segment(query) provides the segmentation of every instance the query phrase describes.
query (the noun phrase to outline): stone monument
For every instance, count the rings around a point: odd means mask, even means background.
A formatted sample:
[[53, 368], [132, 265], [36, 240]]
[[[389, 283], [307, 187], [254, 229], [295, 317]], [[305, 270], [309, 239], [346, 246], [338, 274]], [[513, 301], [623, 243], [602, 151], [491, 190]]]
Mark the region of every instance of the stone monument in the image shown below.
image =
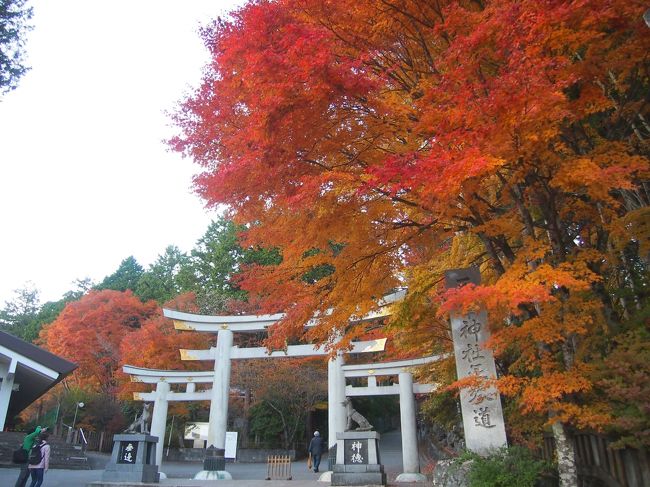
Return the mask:
[[159, 482], [160, 476], [156, 462], [156, 450], [159, 439], [149, 434], [148, 421], [150, 417], [150, 404], [146, 403], [141, 414], [137, 416], [133, 423], [121, 434], [114, 436], [114, 443], [111, 458], [102, 475], [102, 481], [119, 482]]
[[[499, 391], [489, 382], [497, 377], [495, 363], [492, 350], [486, 346], [490, 337], [487, 313], [484, 308], [476, 312], [469, 312], [462, 314], [455, 312], [450, 313], [450, 317], [457, 373], [458, 378], [475, 377], [485, 383], [474, 387], [465, 387], [460, 390], [460, 400], [466, 446], [470, 450], [484, 456], [493, 450], [507, 446], [505, 427]], [[445, 272], [446, 288], [457, 288], [469, 284], [480, 285], [480, 273], [478, 267], [450, 270]]]
[[[346, 407], [347, 419], [347, 427], [345, 432], [336, 434], [336, 462], [333, 466], [331, 481], [331, 486], [386, 486], [386, 475], [380, 461], [378, 441], [380, 437], [379, 433], [371, 431], [372, 427], [365, 417], [359, 413], [353, 408], [350, 398], [346, 398], [343, 403]], [[359, 425], [356, 429], [352, 430], [353, 423]]]

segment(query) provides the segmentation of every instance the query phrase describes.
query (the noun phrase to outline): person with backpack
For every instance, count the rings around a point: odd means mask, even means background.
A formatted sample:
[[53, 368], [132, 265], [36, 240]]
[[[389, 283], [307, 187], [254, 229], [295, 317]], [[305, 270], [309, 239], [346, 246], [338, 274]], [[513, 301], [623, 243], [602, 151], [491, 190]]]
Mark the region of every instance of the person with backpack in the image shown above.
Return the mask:
[[25, 487], [30, 475], [30, 471], [28, 467], [28, 460], [31, 449], [36, 439], [42, 431], [46, 431], [48, 428], [42, 428], [38, 426], [24, 437], [22, 448], [14, 452], [14, 459], [15, 463], [19, 463], [21, 467], [20, 473], [14, 487]]
[[50, 446], [46, 441], [49, 436], [47, 432], [41, 432], [31, 449], [29, 459], [29, 463], [28, 467], [30, 471], [32, 480], [30, 487], [39, 487], [43, 484], [44, 473], [49, 469], [50, 450]]

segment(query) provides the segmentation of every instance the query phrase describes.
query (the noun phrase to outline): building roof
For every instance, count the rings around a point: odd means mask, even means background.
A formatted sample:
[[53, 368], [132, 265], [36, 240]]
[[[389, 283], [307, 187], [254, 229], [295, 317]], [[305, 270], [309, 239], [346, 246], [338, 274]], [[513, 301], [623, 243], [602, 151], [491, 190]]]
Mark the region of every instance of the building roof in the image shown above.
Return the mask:
[[0, 367], [9, 369], [9, 373], [14, 373], [14, 388], [9, 405], [7, 418], [11, 418], [19, 413], [77, 368], [77, 365], [32, 344], [4, 332], [0, 331]]

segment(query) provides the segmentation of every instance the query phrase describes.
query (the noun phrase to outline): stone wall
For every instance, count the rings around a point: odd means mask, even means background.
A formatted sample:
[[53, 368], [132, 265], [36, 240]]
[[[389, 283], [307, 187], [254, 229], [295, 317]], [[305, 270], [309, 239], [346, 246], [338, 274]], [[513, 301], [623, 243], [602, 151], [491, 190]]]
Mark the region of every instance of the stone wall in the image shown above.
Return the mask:
[[[267, 449], [238, 449], [236, 461], [242, 463], [266, 463], [268, 456], [275, 455], [289, 455], [294, 462], [296, 458], [296, 454], [295, 450]], [[182, 449], [170, 449], [168, 456], [164, 455], [164, 460], [171, 461], [181, 461], [194, 462], [203, 461], [205, 453], [205, 449], [195, 448], [186, 448]], [[226, 461], [232, 461], [228, 459]]]

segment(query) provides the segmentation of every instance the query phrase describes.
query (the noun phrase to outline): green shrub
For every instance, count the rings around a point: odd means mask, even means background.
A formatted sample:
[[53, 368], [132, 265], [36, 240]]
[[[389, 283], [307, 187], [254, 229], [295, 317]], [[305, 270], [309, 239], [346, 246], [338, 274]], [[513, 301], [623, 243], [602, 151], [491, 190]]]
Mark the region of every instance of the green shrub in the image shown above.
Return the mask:
[[475, 453], [467, 452], [462, 455], [458, 461], [469, 462], [468, 487], [533, 487], [540, 478], [547, 466], [545, 462], [535, 459], [527, 448], [516, 446], [512, 447], [500, 449], [486, 457], [482, 457]]

